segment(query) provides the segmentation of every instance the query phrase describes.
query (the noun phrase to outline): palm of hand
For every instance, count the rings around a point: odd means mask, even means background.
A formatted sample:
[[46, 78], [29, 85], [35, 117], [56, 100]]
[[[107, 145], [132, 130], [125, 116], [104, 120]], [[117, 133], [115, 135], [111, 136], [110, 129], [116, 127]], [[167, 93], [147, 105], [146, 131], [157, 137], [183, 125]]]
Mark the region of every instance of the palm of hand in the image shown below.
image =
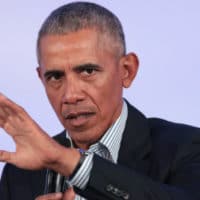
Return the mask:
[[26, 112], [25, 110], [4, 96], [0, 94], [0, 125], [13, 139], [16, 145], [16, 152], [9, 152], [1, 150], [0, 153], [0, 161], [7, 162], [11, 163], [19, 167], [27, 169], [39, 169], [45, 167], [46, 163], [51, 161], [52, 152], [55, 148], [56, 144], [38, 125]]

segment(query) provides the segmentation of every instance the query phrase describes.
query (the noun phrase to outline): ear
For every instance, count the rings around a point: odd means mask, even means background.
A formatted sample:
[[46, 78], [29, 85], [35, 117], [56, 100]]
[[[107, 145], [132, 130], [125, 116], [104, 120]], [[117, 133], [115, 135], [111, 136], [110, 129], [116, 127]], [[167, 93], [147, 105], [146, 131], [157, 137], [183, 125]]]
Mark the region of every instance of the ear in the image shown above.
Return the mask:
[[139, 65], [139, 61], [137, 57], [134, 53], [130, 53], [124, 56], [120, 59], [120, 64], [122, 71], [122, 83], [124, 88], [126, 88], [130, 87], [130, 86], [132, 82], [135, 78], [138, 70]]
[[42, 75], [41, 68], [39, 65], [36, 69], [38, 76], [43, 83]]

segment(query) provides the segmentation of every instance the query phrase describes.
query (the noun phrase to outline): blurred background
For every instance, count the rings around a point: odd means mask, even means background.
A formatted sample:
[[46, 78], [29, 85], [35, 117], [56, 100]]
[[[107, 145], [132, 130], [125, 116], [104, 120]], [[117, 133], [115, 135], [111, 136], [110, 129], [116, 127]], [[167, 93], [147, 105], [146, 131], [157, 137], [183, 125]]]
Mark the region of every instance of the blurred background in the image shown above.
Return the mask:
[[[135, 81], [129, 89], [124, 91], [124, 95], [129, 101], [143, 112], [148, 117], [154, 116], [177, 122], [186, 123], [195, 126], [200, 126], [200, 109], [199, 105], [200, 99], [200, 94], [199, 90], [200, 82], [200, 25], [199, 21], [200, 17], [200, 2], [197, 0], [153, 0], [149, 1], [143, 0], [124, 0], [122, 1], [100, 0], [90, 2], [98, 3], [113, 11], [119, 18], [123, 25], [126, 37], [128, 52], [133, 51], [138, 55], [140, 62], [140, 67], [138, 75]], [[1, 2], [0, 11], [0, 92], [19, 104], [27, 110], [27, 111], [39, 125], [51, 135], [55, 135], [63, 129], [49, 104], [41, 83], [37, 76], [36, 70], [37, 64], [35, 49], [38, 30], [44, 20], [51, 11], [59, 6], [71, 2], [66, 0], [44, 0], [40, 1], [30, 0], [22, 0], [14, 1], [8, 0]], [[0, 149], [15, 151], [15, 146], [11, 138], [0, 128]], [[3, 168], [4, 163], [0, 163], [0, 176]]]

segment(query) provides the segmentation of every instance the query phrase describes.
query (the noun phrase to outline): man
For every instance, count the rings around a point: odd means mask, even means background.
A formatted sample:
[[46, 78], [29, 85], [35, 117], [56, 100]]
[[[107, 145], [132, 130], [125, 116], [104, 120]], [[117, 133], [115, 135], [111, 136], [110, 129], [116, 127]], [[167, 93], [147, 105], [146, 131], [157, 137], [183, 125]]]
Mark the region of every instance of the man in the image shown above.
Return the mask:
[[[5, 168], [1, 179], [0, 190], [1, 200], [24, 200], [35, 199], [39, 200], [62, 199], [66, 200], [77, 199], [84, 199], [105, 200], [109, 199], [154, 200], [170, 200], [174, 199], [191, 200], [196, 200], [200, 198], [199, 188], [200, 184], [200, 129], [185, 125], [177, 124], [158, 119], [148, 119], [135, 108], [122, 98], [123, 88], [128, 88], [136, 76], [138, 67], [138, 59], [134, 53], [126, 53], [124, 34], [120, 23], [116, 16], [106, 9], [96, 4], [83, 2], [76, 2], [61, 7], [52, 12], [40, 29], [37, 46], [39, 67], [37, 68], [38, 74], [44, 85], [49, 100], [59, 119], [65, 128], [64, 132], [51, 139], [46, 132], [39, 127], [22, 108], [4, 96], [0, 94], [0, 126], [14, 139], [16, 146], [16, 152], [12, 153], [0, 150], [0, 160], [8, 163]], [[46, 169], [56, 172], [64, 176], [64, 183], [69, 187], [62, 193], [44, 194]], [[46, 186], [48, 191], [49, 181], [47, 179]], [[57, 141], [66, 146], [60, 145]]]

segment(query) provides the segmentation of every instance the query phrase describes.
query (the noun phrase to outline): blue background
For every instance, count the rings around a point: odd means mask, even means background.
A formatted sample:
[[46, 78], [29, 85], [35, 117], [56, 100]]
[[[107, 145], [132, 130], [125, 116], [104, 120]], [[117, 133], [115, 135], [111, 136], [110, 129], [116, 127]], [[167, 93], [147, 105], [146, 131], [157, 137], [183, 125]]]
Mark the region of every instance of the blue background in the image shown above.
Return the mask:
[[[196, 126], [200, 126], [200, 110], [199, 106], [200, 98], [199, 86], [200, 86], [200, 26], [199, 22], [200, 16], [200, 5], [199, 0], [127, 0], [119, 1], [103, 0], [93, 1], [105, 6], [114, 12], [121, 20], [126, 35], [127, 47], [128, 52], [132, 51], [136, 53], [140, 60], [140, 69], [137, 78], [130, 88], [124, 92], [124, 96], [133, 104], [146, 114], [147, 117], [155, 116], [178, 122], [187, 123]], [[25, 108], [30, 115], [39, 123], [39, 125], [51, 135], [58, 133], [62, 128], [49, 104], [41, 83], [37, 76], [35, 68], [37, 67], [35, 44], [36, 44], [37, 33], [41, 24], [50, 12], [59, 6], [69, 2], [60, 0], [44, 0], [40, 1], [32, 0], [22, 0], [14, 1], [8, 0], [1, 2], [0, 11], [0, 92], [4, 94]], [[14, 151], [15, 147], [11, 138], [0, 128], [0, 149]], [[0, 174], [4, 164], [0, 162]]]

